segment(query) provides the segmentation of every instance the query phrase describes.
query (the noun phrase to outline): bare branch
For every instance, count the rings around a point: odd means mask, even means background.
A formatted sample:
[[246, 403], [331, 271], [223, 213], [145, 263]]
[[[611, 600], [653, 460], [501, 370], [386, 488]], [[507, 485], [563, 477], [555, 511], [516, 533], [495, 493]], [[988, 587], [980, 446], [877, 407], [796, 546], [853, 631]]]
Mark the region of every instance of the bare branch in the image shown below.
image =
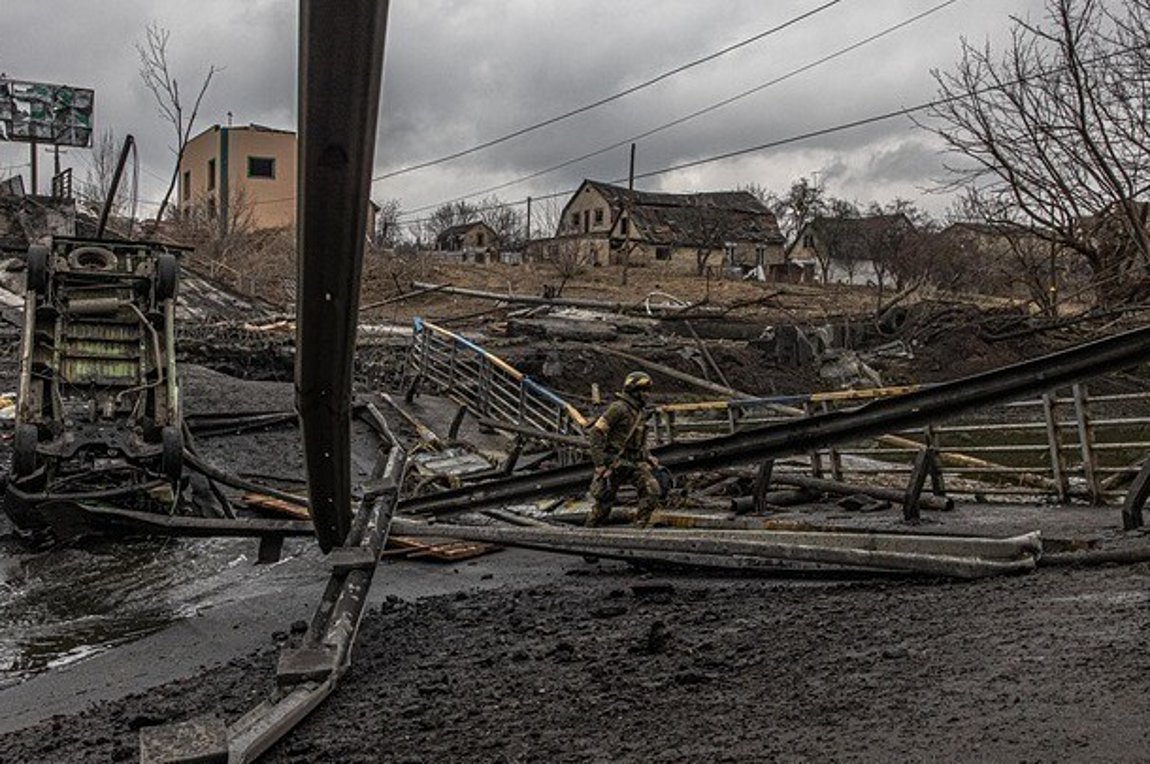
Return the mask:
[[163, 218], [178, 179], [179, 167], [186, 146], [192, 134], [200, 106], [214, 75], [222, 69], [210, 64], [190, 111], [186, 117], [180, 93], [179, 82], [171, 72], [167, 48], [171, 32], [153, 21], [145, 28], [145, 40], [135, 45], [140, 61], [139, 74], [146, 88], [151, 92], [161, 118], [172, 127], [176, 140], [174, 165], [168, 187], [157, 211], [156, 221], [160, 222]]

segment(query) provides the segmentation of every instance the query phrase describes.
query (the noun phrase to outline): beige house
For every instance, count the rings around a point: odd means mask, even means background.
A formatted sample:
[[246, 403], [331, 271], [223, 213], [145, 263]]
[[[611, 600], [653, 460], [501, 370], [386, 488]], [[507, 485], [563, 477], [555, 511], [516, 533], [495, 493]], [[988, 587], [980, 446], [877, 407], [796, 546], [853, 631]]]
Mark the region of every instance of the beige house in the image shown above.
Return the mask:
[[637, 191], [586, 179], [564, 208], [553, 243], [578, 247], [581, 260], [596, 264], [659, 265], [668, 269], [694, 273], [703, 268], [730, 268], [744, 271], [782, 261], [784, 239], [780, 233], [774, 215], [751, 193], [742, 191], [677, 194]]
[[495, 249], [498, 245], [498, 235], [489, 225], [481, 221], [472, 222], [451, 226], [441, 232], [437, 237], [437, 250], [452, 252]]
[[[295, 132], [253, 124], [242, 126], [221, 126], [216, 124], [188, 141], [179, 169], [178, 208], [185, 213], [196, 204], [205, 204], [208, 214], [226, 225], [236, 211], [230, 208], [236, 204], [242, 204], [249, 208], [252, 225], [258, 229], [294, 227], [296, 218], [297, 145]], [[374, 233], [379, 206], [371, 202], [368, 219], [368, 236]]]

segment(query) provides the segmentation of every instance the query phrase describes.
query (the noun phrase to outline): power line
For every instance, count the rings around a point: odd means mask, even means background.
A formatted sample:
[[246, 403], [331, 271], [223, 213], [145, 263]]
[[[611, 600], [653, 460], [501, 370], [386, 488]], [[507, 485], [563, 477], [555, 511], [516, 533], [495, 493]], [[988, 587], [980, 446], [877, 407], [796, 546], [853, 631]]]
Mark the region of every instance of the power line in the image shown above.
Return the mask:
[[[760, 144], [677, 164], [635, 175], [635, 179], [645, 179], [765, 150], [779, 147], [875, 123], [910, 114], [967, 97], [967, 93], [946, 98], [934, 100], [890, 111]], [[531, 196], [532, 200], [548, 199], [573, 193], [576, 188], [539, 196]], [[400, 221], [405, 224], [412, 224], [430, 221], [431, 217]], [[526, 203], [526, 198], [525, 198], [497, 206], [516, 206]], [[614, 184], [625, 182], [628, 178], [617, 178], [608, 182]], [[498, 207], [493, 205], [485, 208], [477, 208], [476, 212], [487, 211]]]
[[[996, 82], [970, 92], [956, 93], [950, 96], [924, 101], [912, 106], [904, 107], [771, 141], [665, 167], [636, 175], [637, 180], [649, 178], [808, 140], [904, 116], [1020, 84], [1027, 80], [1033, 80], [1065, 70], [1070, 65], [1063, 65], [1010, 80]], [[1124, 53], [1133, 52], [1134, 48], [1125, 48], [1080, 61], [1081, 66], [1099, 63]], [[539, 196], [531, 196], [533, 200], [548, 199], [571, 194], [576, 189], [572, 189]], [[431, 217], [401, 222], [408, 224], [427, 222]], [[525, 198], [500, 206], [517, 206], [526, 202]], [[615, 184], [625, 182], [627, 178], [618, 178], [608, 182]], [[476, 211], [485, 211], [497, 208], [493, 205]]]
[[863, 47], [958, 2], [958, 0], [946, 0], [937, 5], [842, 48], [772, 79], [671, 121], [593, 151], [517, 178], [439, 203], [421, 206], [411, 210], [406, 214], [416, 214], [445, 205], [463, 201], [507, 188], [587, 160], [677, 126], [741, 100]]
[[503, 135], [455, 152], [375, 176], [373, 182], [394, 177], [457, 159], [494, 146], [604, 105], [646, 88], [682, 72], [720, 57], [785, 29], [843, 1], [830, 0], [821, 5], [792, 18], [776, 26], [699, 58], [678, 66], [623, 90]]
[[[947, 104], [1020, 83], [1021, 79], [990, 85], [970, 93], [957, 93], [945, 98], [939, 98], [865, 117], [813, 130], [759, 144], [696, 159], [637, 174], [635, 178], [648, 178], [675, 172], [745, 155], [802, 142], [839, 132], [893, 119]], [[531, 199], [550, 199], [574, 193], [575, 189], [550, 193], [545, 196], [532, 196]], [[504, 206], [515, 206], [527, 203], [527, 197], [507, 202]], [[407, 224], [427, 222], [432, 217], [421, 217], [421, 219], [401, 221]], [[1059, 67], [1033, 76], [1040, 76], [1067, 68]], [[624, 183], [628, 178], [616, 178], [608, 183]], [[1118, 53], [1113, 53], [1098, 57], [1095, 61], [1110, 58]], [[497, 206], [481, 207], [475, 212], [485, 212]]]

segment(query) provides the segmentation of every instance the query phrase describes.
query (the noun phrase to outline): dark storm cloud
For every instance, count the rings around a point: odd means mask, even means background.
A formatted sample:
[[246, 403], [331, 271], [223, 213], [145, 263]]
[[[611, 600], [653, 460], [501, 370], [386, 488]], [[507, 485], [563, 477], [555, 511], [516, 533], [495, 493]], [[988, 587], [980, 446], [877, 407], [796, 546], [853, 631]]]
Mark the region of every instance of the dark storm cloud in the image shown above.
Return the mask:
[[[613, 0], [466, 2], [455, 0], [396, 1], [391, 8], [377, 156], [377, 171], [399, 168], [463, 148], [599, 98], [817, 7], [819, 0], [697, 2], [693, 0], [618, 3]], [[138, 78], [134, 42], [142, 38], [145, 24], [152, 19], [172, 29], [171, 55], [185, 93], [196, 85], [210, 62], [221, 67], [204, 102], [199, 128], [226, 121], [229, 110], [237, 124], [254, 122], [289, 128], [295, 123], [296, 3], [284, 0], [236, 3], [223, 0], [89, 3], [7, 0], [0, 22], [0, 69], [13, 76], [96, 86], [98, 124], [137, 135], [145, 165], [143, 197], [157, 199], [171, 170], [170, 136]], [[845, 1], [780, 33], [607, 106], [459, 160], [374, 184], [376, 198], [398, 197], [406, 210], [483, 189], [627, 138], [787, 72], [937, 4], [937, 0]], [[639, 142], [637, 165], [640, 173], [782, 138], [925, 100], [935, 91], [928, 69], [952, 65], [960, 37], [1002, 39], [1011, 14], [1035, 14], [1040, 0], [963, 0], [908, 28], [730, 106]], [[642, 187], [672, 189], [732, 186], [752, 181], [779, 190], [797, 176], [818, 173], [833, 194], [863, 198], [915, 191], [941, 172], [932, 144], [903, 120], [830, 135], [757, 154], [645, 180]], [[499, 192], [508, 200], [573, 187], [582, 177], [619, 178], [626, 174], [626, 146], [588, 161]], [[27, 147], [0, 144], [0, 166], [26, 161]], [[71, 160], [83, 173], [85, 152], [76, 151]]]

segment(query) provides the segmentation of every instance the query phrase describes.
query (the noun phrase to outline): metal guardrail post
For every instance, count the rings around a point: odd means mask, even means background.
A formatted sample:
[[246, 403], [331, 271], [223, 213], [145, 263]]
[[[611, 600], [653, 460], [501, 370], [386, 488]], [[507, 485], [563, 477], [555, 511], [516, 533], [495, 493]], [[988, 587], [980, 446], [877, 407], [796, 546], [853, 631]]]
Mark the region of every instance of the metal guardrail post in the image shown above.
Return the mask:
[[[831, 475], [834, 480], [838, 481], [842, 481], [842, 465], [841, 454], [838, 448], [832, 445], [828, 449]], [[830, 409], [829, 401], [822, 401], [821, 408], [822, 413], [829, 413]]]
[[941, 447], [938, 433], [932, 425], [926, 425], [923, 430], [926, 449], [930, 456], [928, 464], [932, 493], [938, 496], [942, 496], [946, 494], [943, 469], [938, 456]]
[[1123, 528], [1127, 531], [1134, 530], [1142, 527], [1144, 523], [1143, 518], [1143, 508], [1150, 495], [1150, 459], [1146, 459], [1134, 481], [1128, 490], [1122, 509]]
[[[822, 478], [824, 474], [821, 453], [816, 447], [809, 452], [812, 476], [818, 478]], [[805, 417], [811, 417], [814, 413], [811, 402], [808, 401], [803, 404], [803, 409]]]
[[484, 359], [479, 368], [479, 375], [477, 389], [477, 396], [476, 405], [479, 411], [485, 416], [489, 416], [491, 412], [490, 409], [489, 392], [491, 371], [489, 366]]
[[430, 332], [424, 327], [421, 338], [422, 350], [420, 357], [420, 367], [419, 372], [420, 376], [426, 376], [429, 352], [430, 339]]
[[920, 450], [916, 456], [909, 483], [904, 496], [903, 507], [903, 521], [917, 523], [920, 519], [919, 499], [925, 484], [926, 477], [929, 473], [933, 454], [931, 448], [927, 447]]
[[454, 387], [456, 376], [456, 363], [458, 350], [458, 346], [456, 343], [452, 343], [447, 363], [448, 367], [447, 380], [447, 385], [450, 389]]
[[1096, 455], [1093, 446], [1093, 431], [1090, 420], [1088, 408], [1088, 394], [1084, 384], [1076, 384], [1072, 386], [1077, 426], [1085, 476], [1092, 503], [1099, 506], [1104, 503], [1103, 493], [1098, 480]]
[[756, 512], [763, 514], [767, 513], [770, 509], [766, 496], [769, 491], [774, 462], [774, 459], [766, 459], [760, 465], [753, 488], [754, 505]]
[[1051, 467], [1059, 501], [1065, 503], [1069, 490], [1065, 459], [1061, 444], [1061, 431], [1055, 414], [1056, 400], [1056, 391], [1042, 395], [1043, 411], [1049, 448]]

